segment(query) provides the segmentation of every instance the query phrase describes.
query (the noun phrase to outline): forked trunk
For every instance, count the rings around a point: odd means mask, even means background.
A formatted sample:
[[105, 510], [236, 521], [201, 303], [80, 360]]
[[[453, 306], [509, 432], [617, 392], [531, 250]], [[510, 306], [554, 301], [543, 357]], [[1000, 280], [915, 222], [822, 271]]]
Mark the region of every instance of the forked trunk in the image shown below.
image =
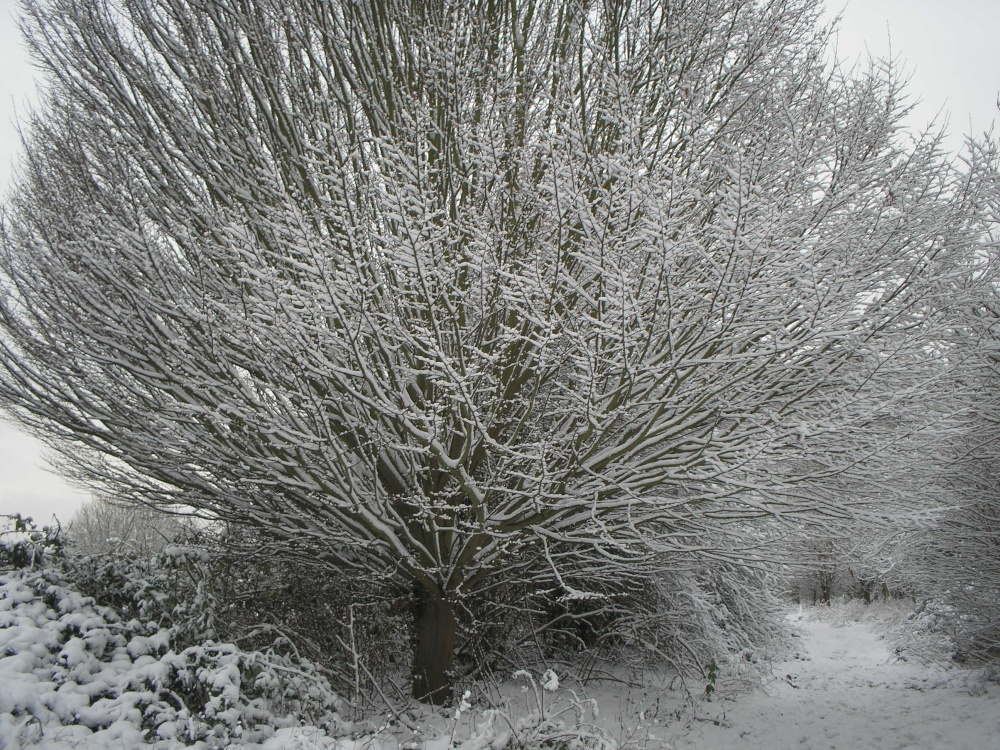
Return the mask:
[[453, 603], [442, 596], [440, 592], [431, 592], [419, 586], [415, 615], [415, 633], [413, 671], [413, 698], [436, 705], [446, 705], [452, 698], [452, 671], [457, 623]]

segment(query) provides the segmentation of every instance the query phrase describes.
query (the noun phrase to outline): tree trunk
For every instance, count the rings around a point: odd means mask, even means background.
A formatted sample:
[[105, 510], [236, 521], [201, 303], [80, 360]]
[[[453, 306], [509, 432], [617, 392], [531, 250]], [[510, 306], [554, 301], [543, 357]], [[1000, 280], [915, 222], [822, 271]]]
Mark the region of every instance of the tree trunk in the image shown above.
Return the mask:
[[446, 705], [452, 698], [452, 671], [457, 623], [453, 603], [445, 598], [437, 591], [427, 591], [421, 585], [418, 589], [415, 611], [415, 632], [412, 676], [413, 682], [413, 698], [436, 705]]

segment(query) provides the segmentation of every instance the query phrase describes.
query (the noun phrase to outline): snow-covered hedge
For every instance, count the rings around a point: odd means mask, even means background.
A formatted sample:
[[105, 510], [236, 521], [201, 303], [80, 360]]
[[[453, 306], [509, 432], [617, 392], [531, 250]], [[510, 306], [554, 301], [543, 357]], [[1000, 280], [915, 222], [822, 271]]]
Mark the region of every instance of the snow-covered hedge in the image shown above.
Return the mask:
[[341, 703], [328, 684], [310, 663], [269, 652], [245, 651], [230, 643], [206, 642], [179, 648], [175, 628], [163, 627], [155, 621], [124, 620], [117, 612], [80, 593], [55, 569], [14, 571], [0, 576], [0, 736], [13, 748], [55, 737], [69, 743], [85, 739], [88, 747], [103, 747], [102, 739], [117, 747], [193, 745], [204, 749], [264, 741], [280, 728], [289, 728], [304, 719], [319, 727], [334, 728]]

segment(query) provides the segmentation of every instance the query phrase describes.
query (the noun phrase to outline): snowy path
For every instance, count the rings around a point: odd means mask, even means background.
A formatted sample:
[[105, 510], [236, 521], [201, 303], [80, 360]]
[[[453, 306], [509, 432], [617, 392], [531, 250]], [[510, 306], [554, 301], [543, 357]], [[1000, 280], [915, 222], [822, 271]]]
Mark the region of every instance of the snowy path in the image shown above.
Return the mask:
[[675, 750], [718, 748], [756, 750], [937, 750], [1000, 750], [1000, 687], [973, 678], [956, 670], [945, 672], [915, 664], [891, 661], [888, 646], [872, 625], [854, 624], [838, 627], [818, 621], [802, 620], [800, 649], [793, 660], [773, 665], [773, 678], [763, 690], [731, 700], [705, 704], [693, 726], [671, 739]]

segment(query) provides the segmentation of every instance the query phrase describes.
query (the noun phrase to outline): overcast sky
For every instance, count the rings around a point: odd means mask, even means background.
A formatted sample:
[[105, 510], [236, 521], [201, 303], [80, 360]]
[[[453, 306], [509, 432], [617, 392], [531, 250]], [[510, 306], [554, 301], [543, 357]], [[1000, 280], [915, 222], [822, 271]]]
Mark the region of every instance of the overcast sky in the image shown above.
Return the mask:
[[[912, 75], [910, 89], [914, 98], [921, 100], [910, 121], [911, 127], [920, 128], [941, 113], [950, 114], [951, 147], [959, 149], [962, 133], [982, 134], [997, 116], [996, 102], [1000, 85], [1000, 44], [996, 43], [1000, 25], [1000, 0], [854, 0], [844, 5], [842, 0], [830, 3], [832, 13], [844, 8], [839, 41], [840, 58], [854, 61], [868, 50], [873, 54], [898, 56]], [[87, 496], [46, 470], [42, 447], [0, 420], [0, 513], [22, 512], [40, 522], [50, 522], [55, 514], [65, 523]], [[0, 183], [5, 191], [18, 147], [14, 121], [18, 113], [24, 113], [33, 88], [32, 73], [14, 21], [15, 0], [0, 0]]]

